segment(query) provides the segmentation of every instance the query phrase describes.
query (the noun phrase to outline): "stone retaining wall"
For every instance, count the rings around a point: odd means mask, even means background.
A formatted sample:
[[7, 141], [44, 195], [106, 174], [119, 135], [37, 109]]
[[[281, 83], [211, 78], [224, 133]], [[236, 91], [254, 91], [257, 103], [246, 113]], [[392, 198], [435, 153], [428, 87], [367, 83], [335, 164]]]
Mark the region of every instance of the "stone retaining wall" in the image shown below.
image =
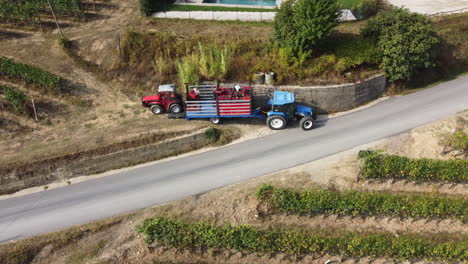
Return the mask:
[[196, 133], [171, 140], [126, 150], [111, 153], [104, 155], [93, 157], [88, 157], [76, 160], [64, 160], [58, 161], [51, 165], [46, 163], [15, 170], [5, 175], [0, 175], [0, 195], [12, 193], [27, 188], [44, 185], [48, 184], [55, 181], [64, 180], [75, 177], [95, 174], [143, 163], [160, 159], [197, 149], [207, 146], [210, 142], [204, 130]]
[[[308, 87], [296, 86], [278, 86], [256, 85], [255, 84], [254, 95], [261, 96], [266, 94], [271, 89], [288, 91], [294, 93], [296, 96], [296, 101], [299, 103], [311, 106], [319, 113], [328, 113], [346, 111], [367, 103], [383, 95], [386, 90], [386, 79], [384, 75], [378, 75], [361, 82], [340, 85], [322, 86], [312, 86]], [[259, 98], [258, 102], [265, 101]]]

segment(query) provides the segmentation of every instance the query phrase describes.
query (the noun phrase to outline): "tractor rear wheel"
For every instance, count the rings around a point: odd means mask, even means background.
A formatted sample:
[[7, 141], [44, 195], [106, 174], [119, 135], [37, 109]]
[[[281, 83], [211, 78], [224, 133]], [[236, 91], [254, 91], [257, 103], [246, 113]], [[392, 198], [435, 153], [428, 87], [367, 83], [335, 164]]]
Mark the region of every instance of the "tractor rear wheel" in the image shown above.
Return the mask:
[[287, 124], [287, 122], [286, 118], [280, 115], [272, 115], [267, 118], [267, 125], [273, 130], [281, 130], [285, 128]]
[[303, 130], [307, 131], [312, 129], [314, 124], [313, 122], [313, 118], [309, 117], [303, 117], [300, 121], [300, 126]]
[[180, 113], [182, 112], [182, 108], [179, 104], [175, 103], [171, 105], [169, 110], [170, 110], [171, 113]]
[[152, 105], [151, 108], [152, 113], [156, 115], [161, 114], [163, 112], [163, 108], [159, 105]]

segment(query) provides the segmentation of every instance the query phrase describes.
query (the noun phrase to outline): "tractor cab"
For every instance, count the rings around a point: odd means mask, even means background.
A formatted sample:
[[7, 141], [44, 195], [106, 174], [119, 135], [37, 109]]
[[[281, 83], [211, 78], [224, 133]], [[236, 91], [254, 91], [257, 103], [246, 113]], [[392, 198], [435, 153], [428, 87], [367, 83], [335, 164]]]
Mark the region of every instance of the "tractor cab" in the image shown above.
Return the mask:
[[277, 130], [284, 129], [289, 121], [295, 119], [300, 120], [300, 125], [302, 129], [307, 130], [312, 129], [313, 125], [313, 121], [315, 116], [313, 112], [312, 108], [304, 105], [297, 105], [295, 101], [295, 96], [293, 93], [282, 91], [274, 91], [271, 97], [268, 101], [268, 103], [271, 107], [271, 111], [267, 112], [267, 125], [272, 129]]
[[181, 113], [183, 109], [182, 108], [183, 102], [182, 104], [182, 99], [180, 95], [176, 93], [176, 86], [172, 84], [167, 85], [160, 85], [158, 88], [158, 94], [154, 95], [147, 96], [142, 98], [142, 106], [150, 108], [153, 114], [160, 114], [164, 112], [177, 113]]

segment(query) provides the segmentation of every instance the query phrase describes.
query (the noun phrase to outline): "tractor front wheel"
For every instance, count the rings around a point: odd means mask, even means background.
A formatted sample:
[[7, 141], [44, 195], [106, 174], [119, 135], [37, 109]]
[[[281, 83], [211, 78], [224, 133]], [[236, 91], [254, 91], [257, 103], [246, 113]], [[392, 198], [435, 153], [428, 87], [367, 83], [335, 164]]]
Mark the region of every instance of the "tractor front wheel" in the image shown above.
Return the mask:
[[280, 115], [272, 115], [267, 118], [267, 125], [273, 130], [281, 130], [285, 128], [287, 124], [287, 122], [286, 118]]
[[303, 130], [307, 131], [312, 129], [313, 127], [313, 118], [311, 117], [303, 117], [300, 121], [300, 126]]
[[163, 112], [163, 108], [159, 105], [152, 105], [151, 108], [152, 113], [156, 115], [161, 114]]

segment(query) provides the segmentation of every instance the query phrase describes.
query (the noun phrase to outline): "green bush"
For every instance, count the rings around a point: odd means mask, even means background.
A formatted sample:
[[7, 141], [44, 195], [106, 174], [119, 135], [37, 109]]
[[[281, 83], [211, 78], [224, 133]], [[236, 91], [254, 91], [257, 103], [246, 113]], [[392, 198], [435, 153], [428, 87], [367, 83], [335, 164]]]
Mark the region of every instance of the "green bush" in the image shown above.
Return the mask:
[[356, 5], [351, 8], [352, 12], [357, 19], [362, 19], [374, 15], [378, 12], [379, 2], [381, 0], [364, 0], [362, 1], [361, 1]]
[[299, 255], [315, 253], [339, 255], [351, 257], [383, 257], [401, 259], [432, 259], [462, 261], [468, 257], [468, 241], [456, 242], [434, 242], [422, 237], [400, 235], [396, 236], [389, 234], [363, 234], [351, 233], [340, 235], [326, 236], [291, 230], [285, 231], [272, 229], [262, 230], [247, 225], [232, 226], [228, 225], [218, 226], [203, 222], [186, 223], [169, 218], [155, 217], [146, 220], [136, 228], [137, 232], [146, 234], [145, 241], [150, 245], [156, 242], [160, 245], [182, 249], [198, 249], [203, 248], [234, 249], [240, 251], [274, 253], [281, 252], [294, 255]]
[[149, 16], [156, 12], [169, 10], [169, 9], [175, 1], [176, 0], [140, 0], [140, 10], [142, 14], [142, 15]]
[[209, 127], [205, 132], [205, 134], [212, 144], [213, 143], [214, 143], [219, 140], [219, 139], [221, 135], [221, 130], [218, 129], [213, 127]]
[[285, 188], [275, 188], [269, 185], [261, 186], [257, 193], [257, 198], [261, 201], [268, 202], [276, 211], [294, 214], [305, 214], [309, 215], [320, 214], [327, 214], [350, 215], [356, 216], [361, 215], [369, 215], [403, 217], [424, 218], [434, 219], [437, 218], [457, 218], [463, 220], [468, 217], [468, 202], [462, 197], [455, 197], [451, 198], [428, 195], [409, 194], [405, 195], [385, 193], [343, 192], [324, 190], [298, 192]]
[[363, 152], [359, 155], [359, 159], [362, 161], [361, 170], [361, 174], [364, 178], [371, 179], [389, 178], [402, 179], [407, 179], [417, 181], [431, 181], [454, 182], [466, 182], [468, 179], [468, 161], [455, 159], [453, 160], [416, 159], [412, 159], [405, 157], [394, 155], [389, 155], [383, 154], [377, 151], [378, 152]]
[[450, 141], [450, 145], [455, 148], [464, 152], [468, 152], [468, 134], [461, 130], [457, 130], [451, 137]]
[[389, 11], [379, 13], [378, 15], [370, 19], [362, 30], [362, 34], [367, 37], [375, 38], [378, 42], [378, 46], [380, 50], [382, 58], [380, 67], [384, 70], [390, 81], [409, 80], [420, 70], [434, 66], [435, 59], [438, 45], [440, 41], [430, 20], [427, 16], [411, 12], [406, 9], [395, 8]]
[[181, 85], [190, 84], [198, 84], [199, 80], [200, 80], [199, 73], [199, 58], [196, 54], [192, 54], [183, 58], [179, 61], [178, 59], [176, 63], [178, 72], [179, 80]]
[[290, 56], [298, 58], [302, 57], [303, 59], [311, 54], [313, 48], [326, 38], [330, 32], [338, 24], [339, 10], [339, 6], [336, 0], [287, 0], [280, 7], [275, 17], [273, 24], [273, 36], [278, 45], [288, 51]]
[[14, 111], [20, 113], [24, 113], [25, 111], [26, 102], [27, 98], [25, 94], [23, 92], [15, 90], [14, 88], [6, 86], [0, 86], [0, 90], [2, 90], [4, 94], [4, 98], [7, 103], [12, 107]]
[[207, 80], [221, 80], [225, 78], [229, 69], [231, 60], [231, 55], [227, 47], [222, 48], [218, 46], [214, 45], [204, 45], [200, 42], [198, 43], [199, 67], [200, 75]]
[[49, 92], [54, 93], [58, 92], [60, 89], [61, 78], [58, 76], [45, 71], [39, 68], [30, 65], [18, 63], [14, 62], [14, 61], [4, 57], [0, 57], [0, 76], [6, 76], [8, 77], [22, 80], [29, 84], [34, 85], [40, 86], [48, 90]]

